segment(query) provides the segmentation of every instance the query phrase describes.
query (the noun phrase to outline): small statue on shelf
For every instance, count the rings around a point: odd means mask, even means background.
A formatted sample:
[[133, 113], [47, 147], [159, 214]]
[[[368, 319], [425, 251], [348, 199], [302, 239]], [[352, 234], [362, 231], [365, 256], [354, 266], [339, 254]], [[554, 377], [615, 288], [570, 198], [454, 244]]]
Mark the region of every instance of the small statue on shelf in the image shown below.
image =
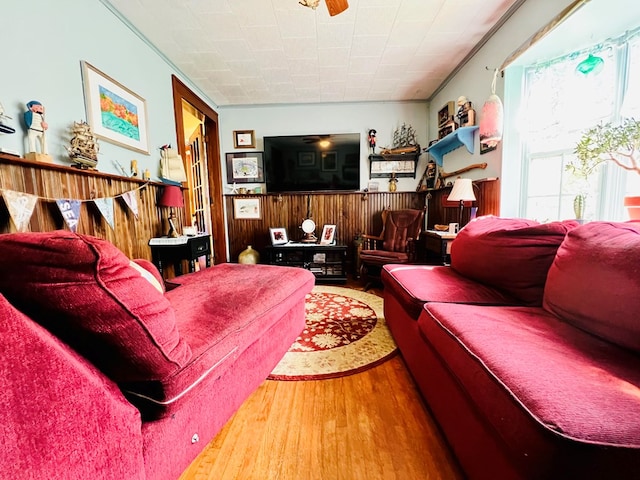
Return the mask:
[[374, 129], [370, 129], [368, 133], [368, 138], [369, 146], [371, 150], [371, 154], [375, 154], [376, 140], [376, 135], [377, 131]]
[[472, 107], [472, 103], [464, 96], [460, 96], [457, 101], [458, 108], [457, 117], [458, 121], [457, 122], [458, 126], [460, 127], [475, 126], [475, 111]]
[[40, 154], [47, 155], [47, 147], [45, 133], [48, 128], [48, 125], [44, 118], [44, 106], [38, 101], [32, 100], [26, 104], [28, 109], [24, 114], [24, 118], [27, 129], [27, 133], [29, 153], [36, 152], [36, 140], [40, 146]]

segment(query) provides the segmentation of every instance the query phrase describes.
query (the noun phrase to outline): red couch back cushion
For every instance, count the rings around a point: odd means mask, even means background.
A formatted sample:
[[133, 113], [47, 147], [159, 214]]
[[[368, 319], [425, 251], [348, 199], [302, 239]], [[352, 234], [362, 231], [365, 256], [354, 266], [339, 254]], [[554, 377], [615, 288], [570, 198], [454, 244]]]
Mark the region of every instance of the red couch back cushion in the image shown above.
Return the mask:
[[0, 291], [17, 307], [86, 357], [116, 382], [155, 380], [163, 379], [181, 368], [191, 357], [190, 348], [180, 336], [176, 327], [174, 310], [166, 298], [130, 264], [129, 259], [112, 244], [104, 240], [63, 231], [42, 233], [21, 233], [0, 235]]
[[575, 221], [557, 222], [542, 224], [532, 220], [503, 218], [491, 216], [480, 217], [466, 225], [457, 236], [451, 247], [451, 266], [462, 275], [500, 290], [509, 294], [527, 305], [540, 306], [542, 302], [546, 277], [557, 250], [568, 231], [578, 225]]
[[575, 229], [569, 233], [560, 248], [550, 270], [544, 294], [544, 308], [573, 325], [618, 345], [640, 352], [640, 223], [591, 222]]

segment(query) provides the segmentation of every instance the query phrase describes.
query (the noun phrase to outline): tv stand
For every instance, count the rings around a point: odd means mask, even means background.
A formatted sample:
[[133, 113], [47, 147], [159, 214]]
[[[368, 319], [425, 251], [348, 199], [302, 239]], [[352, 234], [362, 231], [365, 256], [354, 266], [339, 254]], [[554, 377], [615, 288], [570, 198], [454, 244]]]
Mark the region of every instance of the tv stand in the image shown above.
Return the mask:
[[310, 271], [315, 275], [317, 283], [346, 283], [347, 278], [346, 273], [346, 262], [347, 246], [343, 245], [322, 245], [315, 243], [290, 243], [280, 245], [266, 246], [267, 258], [267, 262], [272, 265], [289, 266], [304, 268]]

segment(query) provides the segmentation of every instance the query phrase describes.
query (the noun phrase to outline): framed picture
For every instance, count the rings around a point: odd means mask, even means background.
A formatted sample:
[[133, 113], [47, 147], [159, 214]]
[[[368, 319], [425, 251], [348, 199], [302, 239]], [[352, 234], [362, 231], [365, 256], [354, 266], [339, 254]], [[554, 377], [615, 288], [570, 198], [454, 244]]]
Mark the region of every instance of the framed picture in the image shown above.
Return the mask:
[[288, 243], [287, 233], [285, 228], [269, 228], [270, 236], [272, 245], [279, 245]]
[[259, 183], [264, 182], [264, 165], [263, 152], [256, 152], [236, 153], [226, 153], [227, 183]]
[[146, 104], [144, 99], [114, 80], [85, 61], [81, 61], [82, 69], [85, 103], [88, 122], [96, 136], [109, 142], [123, 146], [142, 153], [149, 154], [148, 139], [148, 128]]
[[255, 136], [255, 132], [252, 130], [238, 130], [233, 132], [234, 148], [256, 148]]
[[337, 171], [337, 152], [332, 151], [330, 152], [323, 152], [321, 157], [322, 163], [322, 171]]
[[324, 225], [319, 244], [324, 245], [330, 245], [334, 243], [335, 239], [336, 225]]
[[235, 219], [261, 219], [260, 202], [258, 198], [234, 198], [234, 215]]
[[315, 152], [299, 152], [298, 155], [298, 166], [301, 167], [314, 167], [316, 162], [315, 159]]

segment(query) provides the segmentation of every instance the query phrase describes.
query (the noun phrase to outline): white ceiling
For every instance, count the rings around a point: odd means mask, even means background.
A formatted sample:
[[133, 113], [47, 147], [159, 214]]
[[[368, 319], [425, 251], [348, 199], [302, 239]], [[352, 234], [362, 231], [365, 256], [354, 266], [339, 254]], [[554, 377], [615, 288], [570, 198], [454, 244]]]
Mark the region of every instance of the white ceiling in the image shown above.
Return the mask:
[[296, 0], [104, 0], [145, 37], [204, 93], [219, 106], [331, 102], [426, 100], [510, 9], [519, 0], [349, 0], [350, 8], [345, 12], [331, 18], [323, 0], [315, 11], [301, 5]]

